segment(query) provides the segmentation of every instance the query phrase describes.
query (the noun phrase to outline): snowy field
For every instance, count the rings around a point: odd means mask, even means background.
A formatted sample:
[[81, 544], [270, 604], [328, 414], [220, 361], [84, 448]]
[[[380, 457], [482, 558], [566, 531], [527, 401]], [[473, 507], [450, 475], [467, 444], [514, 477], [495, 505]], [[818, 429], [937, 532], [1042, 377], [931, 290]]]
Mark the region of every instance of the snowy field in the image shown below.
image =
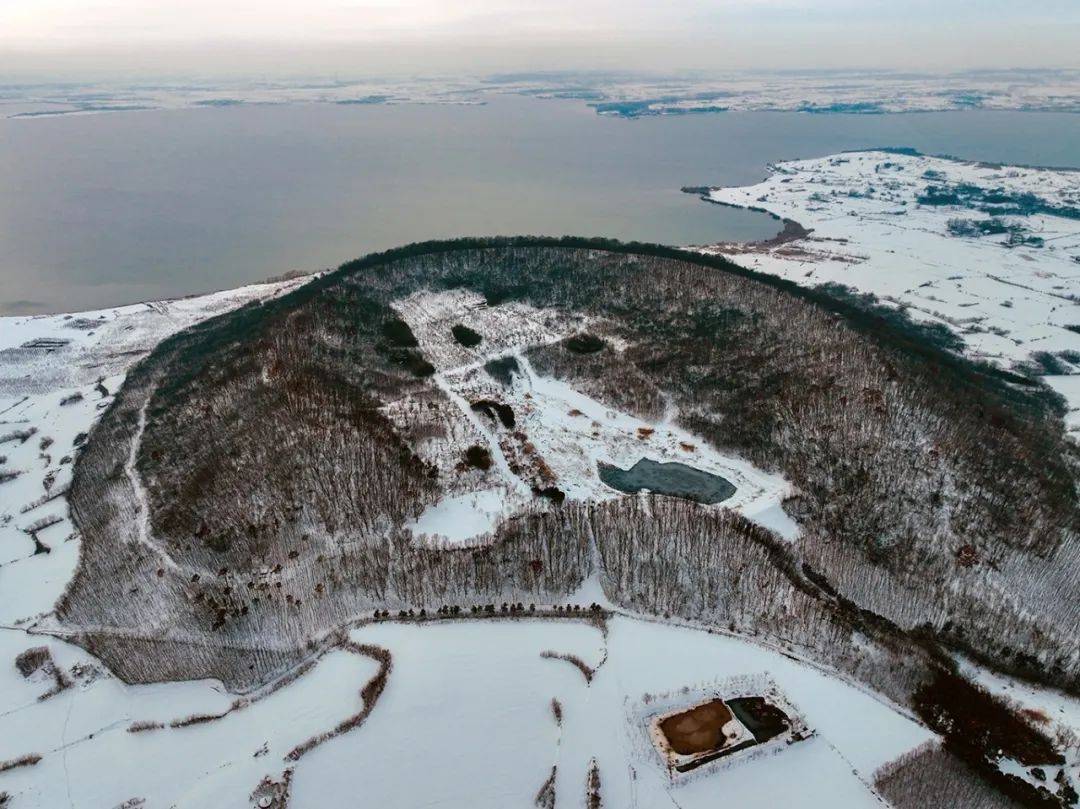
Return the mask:
[[[555, 766], [556, 806], [582, 806], [588, 762], [598, 760], [606, 807], [714, 806], [719, 796], [740, 806], [880, 806], [867, 784], [878, 766], [929, 738], [928, 731], [867, 694], [807, 666], [741, 640], [617, 616], [605, 631], [583, 621], [473, 621], [424, 625], [379, 624], [353, 631], [353, 641], [388, 649], [394, 661], [389, 683], [364, 725], [323, 744], [296, 763], [285, 758], [293, 746], [349, 717], [359, 706], [358, 690], [377, 672], [374, 662], [339, 649], [328, 652], [302, 678], [222, 718], [181, 727], [169, 726], [193, 714], [220, 714], [233, 702], [215, 682], [127, 686], [107, 675], [82, 651], [51, 639], [46, 642], [59, 666], [84, 672], [73, 686], [40, 702], [43, 683], [24, 680], [10, 664], [0, 667], [0, 762], [40, 754], [39, 763], [0, 773], [0, 788], [15, 796], [14, 806], [115, 807], [135, 798], [146, 801], [127, 806], [246, 807], [263, 777], [280, 782], [287, 769], [292, 771], [292, 807], [317, 807], [363, 799], [363, 806], [528, 807]], [[725, 675], [754, 674], [767, 671], [817, 730], [815, 738], [771, 754], [674, 785], [627, 707], [647, 694], [695, 687]], [[16, 632], [0, 632], [0, 654], [9, 661], [33, 639]], [[540, 656], [543, 651], [574, 655], [596, 671], [590, 684], [573, 664]], [[552, 699], [560, 704], [561, 722], [554, 717]], [[164, 725], [132, 733], [139, 724]]]
[[[904, 307], [916, 318], [943, 324], [964, 338], [969, 355], [1009, 368], [1051, 354], [1053, 366], [1044, 380], [1068, 400], [1071, 411], [1068, 421], [1072, 435], [1080, 437], [1080, 293], [1080, 172], [994, 166], [929, 157], [870, 151], [776, 164], [768, 180], [750, 187], [712, 189], [707, 196], [713, 202], [766, 209], [811, 231], [810, 236], [780, 244], [721, 244], [703, 249], [728, 256], [738, 263], [806, 285], [839, 283]], [[919, 201], [930, 186], [951, 191], [958, 187], [981, 208], [994, 208], [977, 192], [999, 192], [1013, 200], [1029, 193], [1050, 206], [1072, 211], [1072, 217], [1044, 212], [992, 215], [969, 204], [926, 204]], [[994, 218], [1011, 232], [981, 235], [957, 235], [965, 223], [986, 223]]]
[[[606, 633], [584, 622], [467, 622], [449, 626], [373, 626], [352, 633], [355, 640], [387, 647], [394, 656], [394, 674], [379, 706], [362, 729], [316, 751], [300, 765], [293, 783], [297, 806], [316, 806], [318, 795], [362, 795], [374, 806], [492, 807], [529, 806], [555, 767], [555, 806], [583, 806], [589, 761], [598, 763], [605, 807], [707, 807], [723, 803], [736, 806], [869, 807], [881, 805], [867, 785], [876, 766], [930, 737], [926, 730], [856, 689], [777, 654], [739, 640], [617, 616], [609, 622]], [[632, 721], [631, 705], [645, 695], [695, 686], [729, 674], [753, 674], [766, 670], [799, 706], [820, 736], [767, 756], [673, 786], [643, 727]], [[571, 663], [539, 656], [545, 650], [574, 655], [596, 670], [590, 684]], [[419, 776], [424, 780], [423, 800], [408, 799]], [[558, 700], [561, 722], [554, 716], [551, 700]]]

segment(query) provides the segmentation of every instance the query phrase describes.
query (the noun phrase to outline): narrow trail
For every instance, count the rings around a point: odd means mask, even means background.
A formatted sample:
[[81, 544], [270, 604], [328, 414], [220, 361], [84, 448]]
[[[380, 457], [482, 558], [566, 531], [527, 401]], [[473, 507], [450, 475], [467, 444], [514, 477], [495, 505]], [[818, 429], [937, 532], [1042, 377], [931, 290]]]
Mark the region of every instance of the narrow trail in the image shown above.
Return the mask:
[[[198, 634], [192, 635], [175, 632], [138, 631], [111, 626], [91, 625], [70, 629], [54, 626], [2, 627], [24, 632], [29, 635], [50, 637], [63, 641], [70, 641], [88, 635], [98, 635], [159, 644], [171, 643], [198, 646], [206, 645], [207, 636]], [[272, 643], [262, 642], [255, 644], [230, 641], [215, 638], [213, 643], [216, 647], [244, 652], [259, 652], [289, 654], [296, 652], [295, 646], [285, 642]]]
[[150, 505], [147, 493], [137, 469], [137, 458], [147, 421], [146, 411], [149, 403], [149, 394], [138, 411], [136, 431], [132, 437], [128, 457], [124, 466], [124, 472], [131, 486], [135, 502], [134, 510], [136, 515], [133, 540], [142, 545], [161, 558], [165, 566], [174, 572], [183, 573], [184, 569], [161, 547], [152, 541], [150, 521]]

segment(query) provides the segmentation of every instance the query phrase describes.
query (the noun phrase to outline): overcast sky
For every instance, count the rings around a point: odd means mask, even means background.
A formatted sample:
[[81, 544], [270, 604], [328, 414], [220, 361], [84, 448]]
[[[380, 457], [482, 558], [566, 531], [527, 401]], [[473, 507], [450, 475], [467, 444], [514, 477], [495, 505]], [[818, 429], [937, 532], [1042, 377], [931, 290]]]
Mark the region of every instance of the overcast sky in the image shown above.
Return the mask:
[[79, 0], [0, 0], [0, 78], [28, 71], [63, 73], [99, 71], [190, 73], [416, 72], [597, 68], [642, 69], [810, 68], [867, 67], [943, 70], [992, 67], [1080, 67], [1080, 0], [581, 0]]

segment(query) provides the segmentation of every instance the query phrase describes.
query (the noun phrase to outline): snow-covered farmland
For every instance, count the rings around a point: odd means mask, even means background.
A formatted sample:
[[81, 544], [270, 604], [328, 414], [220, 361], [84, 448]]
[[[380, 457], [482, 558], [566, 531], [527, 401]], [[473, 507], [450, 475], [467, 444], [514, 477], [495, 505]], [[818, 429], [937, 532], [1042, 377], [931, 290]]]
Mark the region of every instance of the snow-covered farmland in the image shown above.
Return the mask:
[[[736, 639], [624, 617], [609, 620], [606, 632], [586, 622], [481, 621], [447, 625], [377, 625], [353, 631], [354, 640], [386, 647], [394, 655], [394, 673], [379, 706], [363, 728], [317, 750], [299, 766], [292, 785], [297, 806], [310, 806], [325, 794], [362, 796], [374, 806], [529, 807], [555, 767], [555, 806], [582, 806], [587, 772], [593, 758], [599, 766], [605, 807], [712, 806], [720, 802], [738, 806], [880, 806], [865, 783], [878, 765], [930, 737], [927, 731], [865, 693], [788, 658]], [[752, 674], [767, 671], [804, 712], [820, 736], [765, 757], [674, 786], [629, 707], [646, 695], [692, 687], [727, 674]], [[576, 656], [596, 671], [590, 684], [572, 664], [540, 655], [546, 651]], [[418, 777], [424, 781], [424, 799], [411, 798]], [[774, 767], [782, 767], [786, 777], [774, 778]], [[561, 722], [553, 713], [552, 699], [557, 701]]]
[[914, 316], [948, 326], [963, 338], [970, 355], [1007, 367], [1040, 360], [1047, 383], [1068, 399], [1072, 434], [1080, 436], [1080, 390], [1076, 383], [1080, 363], [1080, 172], [990, 165], [883, 151], [866, 151], [776, 164], [765, 182], [747, 187], [710, 189], [704, 198], [716, 203], [760, 208], [804, 226], [810, 235], [756, 245], [720, 244], [703, 249], [729, 256], [740, 264], [806, 285], [839, 283], [906, 308]]
[[[519, 620], [424, 624], [378, 624], [353, 631], [353, 641], [388, 649], [394, 662], [389, 682], [364, 725], [322, 744], [296, 763], [286, 758], [295, 745], [334, 726], [358, 710], [360, 688], [377, 673], [374, 661], [338, 649], [327, 653], [298, 680], [221, 718], [184, 725], [185, 718], [226, 713], [234, 699], [213, 682], [126, 686], [105, 673], [84, 652], [54, 640], [45, 640], [59, 666], [81, 672], [72, 687], [39, 702], [40, 685], [22, 679], [13, 666], [2, 666], [0, 762], [40, 754], [39, 763], [0, 774], [0, 789], [16, 797], [16, 806], [112, 807], [140, 797], [146, 806], [243, 807], [264, 776], [280, 782], [287, 769], [292, 771], [292, 807], [314, 807], [361, 798], [369, 806], [528, 807], [555, 765], [557, 806], [580, 805], [590, 759], [599, 762], [605, 806], [635, 807], [665, 806], [669, 791], [682, 807], [713, 806], [719, 794], [741, 806], [877, 806], [867, 783], [876, 767], [930, 737], [926, 730], [873, 697], [807, 665], [737, 639], [618, 616], [604, 630], [586, 621]], [[818, 730], [818, 736], [776, 754], [673, 785], [627, 706], [647, 695], [693, 687], [722, 675], [756, 674], [767, 670]], [[0, 655], [9, 660], [34, 639], [11, 630], [0, 634]], [[591, 684], [571, 665], [544, 652], [574, 655], [595, 671]], [[774, 778], [772, 767], [781, 765], [788, 778]]]

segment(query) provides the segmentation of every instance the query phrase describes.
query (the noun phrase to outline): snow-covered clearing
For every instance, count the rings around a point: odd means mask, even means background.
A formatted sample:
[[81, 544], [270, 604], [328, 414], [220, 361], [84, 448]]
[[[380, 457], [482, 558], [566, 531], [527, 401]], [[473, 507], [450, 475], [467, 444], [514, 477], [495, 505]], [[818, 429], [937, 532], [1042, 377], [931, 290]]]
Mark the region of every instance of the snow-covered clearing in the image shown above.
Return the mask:
[[[552, 343], [578, 332], [587, 323], [513, 302], [489, 308], [480, 295], [462, 289], [441, 292], [419, 291], [394, 305], [417, 339], [421, 352], [436, 368], [435, 382], [461, 411], [454, 415], [472, 425], [469, 440], [482, 439], [492, 458], [492, 473], [505, 494], [502, 513], [509, 514], [535, 499], [530, 487], [557, 486], [570, 500], [595, 501], [624, 496], [599, 480], [598, 463], [629, 467], [645, 456], [659, 462], [677, 461], [730, 481], [737, 490], [721, 507], [734, 509], [793, 540], [799, 528], [783, 511], [779, 503], [792, 492], [790, 484], [778, 475], [768, 474], [737, 457], [722, 453], [672, 422], [671, 413], [660, 422], [641, 419], [602, 404], [561, 381], [536, 374], [524, 353], [530, 347]], [[490, 480], [473, 492], [457, 493], [452, 480], [459, 475], [448, 462], [459, 457], [468, 445], [439, 441], [427, 458], [452, 477], [447, 496], [423, 513], [412, 530], [429, 536], [429, 541], [459, 544], [491, 529], [500, 512], [492, 506]], [[513, 410], [513, 427], [475, 411], [477, 402], [496, 402]], [[466, 348], [453, 338], [452, 327], [464, 324], [483, 337], [478, 345]], [[502, 381], [483, 369], [492, 360], [510, 362], [512, 369]]]
[[459, 495], [445, 497], [427, 509], [408, 527], [414, 535], [437, 546], [444, 540], [451, 546], [460, 547], [474, 537], [492, 532], [505, 512], [505, 493], [498, 489], [488, 489]]
[[[964, 338], [969, 355], [1009, 367], [1043, 351], [1054, 356], [1057, 366], [1045, 380], [1067, 398], [1072, 411], [1069, 422], [1073, 435], [1080, 436], [1080, 390], [1073, 375], [1080, 373], [1080, 218], [1043, 212], [992, 215], [967, 204], [921, 204], [918, 199], [931, 186], [951, 190], [965, 185], [1014, 199], [1029, 193], [1051, 206], [1076, 211], [1080, 203], [1080, 172], [990, 165], [879, 151], [867, 151], [776, 164], [768, 180], [749, 187], [711, 189], [707, 198], [717, 203], [762, 208], [811, 230], [810, 236], [779, 244], [746, 245], [724, 244], [703, 248], [705, 252], [724, 254], [743, 265], [806, 285], [838, 282], [907, 308], [914, 317], [946, 325]], [[993, 218], [1042, 244], [1009, 244], [1010, 234], [954, 235], [957, 221], [984, 223]], [[992, 200], [977, 207], [993, 209]]]

